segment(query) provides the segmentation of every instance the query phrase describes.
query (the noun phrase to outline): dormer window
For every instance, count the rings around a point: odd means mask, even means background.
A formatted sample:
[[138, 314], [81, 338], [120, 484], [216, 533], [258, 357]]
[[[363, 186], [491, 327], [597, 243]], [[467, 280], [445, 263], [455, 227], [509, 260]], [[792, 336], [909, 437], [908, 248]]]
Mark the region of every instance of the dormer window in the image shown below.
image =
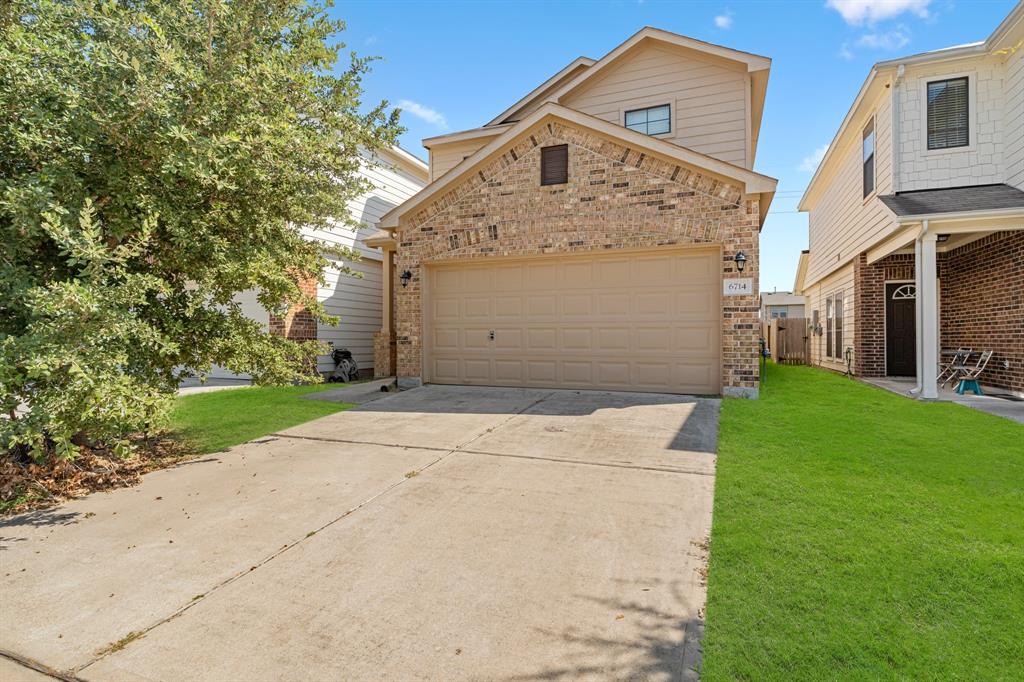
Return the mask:
[[932, 150], [969, 146], [969, 101], [967, 77], [959, 77], [927, 83], [927, 149]]
[[625, 126], [632, 130], [650, 135], [669, 133], [671, 129], [670, 122], [670, 105], [666, 104], [647, 108], [627, 111], [625, 115]]

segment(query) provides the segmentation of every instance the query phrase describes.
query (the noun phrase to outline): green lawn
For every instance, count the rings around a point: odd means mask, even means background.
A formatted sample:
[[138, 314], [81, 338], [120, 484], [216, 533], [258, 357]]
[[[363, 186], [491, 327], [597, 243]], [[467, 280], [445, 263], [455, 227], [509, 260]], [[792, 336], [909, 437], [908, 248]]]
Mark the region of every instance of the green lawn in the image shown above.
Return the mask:
[[919, 403], [815, 368], [770, 366], [760, 401], [728, 400], [723, 404], [713, 520], [703, 680], [969, 680], [1024, 679], [1024, 425], [948, 403]]
[[301, 399], [301, 396], [314, 392], [341, 388], [342, 384], [321, 384], [308, 386], [258, 387], [235, 389], [189, 395], [177, 398], [171, 417], [171, 428], [176, 436], [184, 438], [197, 452], [206, 453], [218, 451], [311, 420], [351, 408], [353, 405]]

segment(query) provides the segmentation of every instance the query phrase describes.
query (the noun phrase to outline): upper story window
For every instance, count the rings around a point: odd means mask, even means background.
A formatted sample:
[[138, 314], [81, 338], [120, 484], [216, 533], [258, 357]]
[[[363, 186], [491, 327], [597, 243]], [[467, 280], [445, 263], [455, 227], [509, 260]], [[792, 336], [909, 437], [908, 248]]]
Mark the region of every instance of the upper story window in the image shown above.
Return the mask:
[[649, 135], [661, 134], [670, 132], [670, 105], [666, 104], [653, 107], [628, 111], [625, 114], [625, 127]]
[[874, 121], [873, 117], [863, 131], [862, 142], [863, 191], [863, 195], [866, 199], [874, 190], [875, 182], [875, 136]]
[[930, 150], [969, 146], [969, 115], [968, 78], [965, 76], [927, 83], [927, 147]]
[[541, 147], [541, 185], [551, 185], [564, 184], [568, 182], [568, 148], [566, 144]]

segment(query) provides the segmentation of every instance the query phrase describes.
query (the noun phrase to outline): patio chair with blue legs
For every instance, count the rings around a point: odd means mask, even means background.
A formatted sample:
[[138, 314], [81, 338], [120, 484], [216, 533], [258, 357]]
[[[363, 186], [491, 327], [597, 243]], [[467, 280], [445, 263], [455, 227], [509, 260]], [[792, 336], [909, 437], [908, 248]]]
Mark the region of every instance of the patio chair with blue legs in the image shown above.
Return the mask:
[[968, 390], [972, 391], [977, 395], [984, 395], [978, 382], [978, 378], [985, 369], [994, 352], [992, 351], [985, 351], [981, 353], [976, 366], [966, 371], [961, 377], [956, 389], [957, 394], [962, 395]]
[[941, 370], [937, 378], [939, 385], [943, 387], [952, 382], [955, 382], [958, 376], [968, 371], [967, 363], [973, 351], [971, 348], [958, 348], [955, 352], [952, 359], [948, 364], [942, 365]]

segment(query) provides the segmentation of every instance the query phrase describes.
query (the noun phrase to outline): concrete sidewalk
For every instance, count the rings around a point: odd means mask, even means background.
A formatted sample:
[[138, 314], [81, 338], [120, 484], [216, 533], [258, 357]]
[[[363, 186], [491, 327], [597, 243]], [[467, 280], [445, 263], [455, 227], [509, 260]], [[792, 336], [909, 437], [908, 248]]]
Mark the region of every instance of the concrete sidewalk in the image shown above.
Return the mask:
[[673, 396], [432, 386], [392, 395], [223, 454], [148, 475], [139, 488], [98, 494], [52, 511], [22, 516], [0, 524], [2, 572], [0, 650], [85, 680], [496, 679], [676, 679], [690, 677], [698, 659], [706, 539], [710, 526], [718, 401]]

